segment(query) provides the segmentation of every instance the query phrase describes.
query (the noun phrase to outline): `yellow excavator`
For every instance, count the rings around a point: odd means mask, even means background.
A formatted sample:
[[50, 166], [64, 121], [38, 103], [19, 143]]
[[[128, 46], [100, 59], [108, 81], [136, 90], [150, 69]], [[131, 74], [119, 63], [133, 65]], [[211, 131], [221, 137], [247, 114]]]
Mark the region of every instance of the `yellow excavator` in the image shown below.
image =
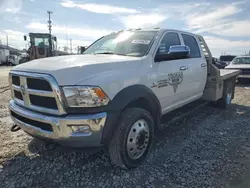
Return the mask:
[[[27, 51], [27, 56], [19, 61], [21, 62], [19, 63], [23, 63], [31, 60], [43, 58], [48, 57], [63, 55], [69, 55], [69, 53], [62, 51], [56, 50], [56, 48], [57, 38], [47, 33], [29, 33], [29, 40], [30, 46], [28, 50]], [[27, 41], [27, 36], [24, 36], [24, 40]]]

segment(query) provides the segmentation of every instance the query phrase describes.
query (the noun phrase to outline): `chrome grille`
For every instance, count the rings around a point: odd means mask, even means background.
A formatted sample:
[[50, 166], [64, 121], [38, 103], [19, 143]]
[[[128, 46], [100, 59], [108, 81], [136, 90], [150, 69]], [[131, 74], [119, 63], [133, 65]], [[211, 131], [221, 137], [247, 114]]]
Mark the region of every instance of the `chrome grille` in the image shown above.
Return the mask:
[[62, 101], [60, 88], [53, 77], [49, 75], [43, 74], [30, 73], [14, 71], [10, 72], [9, 80], [11, 87], [12, 98], [14, 99], [17, 104], [35, 111], [51, 114], [58, 115], [66, 114], [64, 106]]

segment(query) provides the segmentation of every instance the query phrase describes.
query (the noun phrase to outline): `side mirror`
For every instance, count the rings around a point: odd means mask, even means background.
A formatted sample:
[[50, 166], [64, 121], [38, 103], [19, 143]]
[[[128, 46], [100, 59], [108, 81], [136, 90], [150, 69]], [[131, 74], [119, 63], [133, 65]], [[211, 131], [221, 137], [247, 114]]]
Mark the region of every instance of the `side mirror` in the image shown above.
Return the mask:
[[27, 39], [27, 36], [25, 34], [24, 36], [24, 41], [28, 40]]
[[169, 51], [170, 52], [164, 53], [156, 54], [155, 58], [155, 62], [167, 61], [168, 60], [182, 59], [189, 58], [190, 56], [190, 48], [188, 46], [184, 45], [172, 45], [174, 46], [170, 46]]
[[188, 46], [184, 45], [173, 45], [175, 46], [170, 46], [169, 50], [169, 54], [176, 59], [181, 59], [190, 57], [190, 48]]
[[80, 50], [81, 55], [86, 49], [86, 47], [82, 47], [81, 45]]
[[57, 41], [57, 37], [55, 37], [53, 38], [56, 43]]

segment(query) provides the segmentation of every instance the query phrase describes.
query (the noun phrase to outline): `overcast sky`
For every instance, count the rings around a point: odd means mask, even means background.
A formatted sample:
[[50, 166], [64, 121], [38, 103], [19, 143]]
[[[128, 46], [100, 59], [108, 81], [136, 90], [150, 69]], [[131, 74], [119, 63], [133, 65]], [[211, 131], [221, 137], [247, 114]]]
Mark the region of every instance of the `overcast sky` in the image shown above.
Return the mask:
[[234, 54], [243, 54], [250, 51], [250, 0], [240, 1], [222, 0], [218, 1], [212, 0], [208, 1], [178, 0], [127, 0], [123, 1], [113, 0], [74, 0], [70, 1], [66, 0], [0, 0], [0, 37], [2, 44], [6, 44], [6, 36], [8, 33], [9, 39], [9, 45], [22, 49], [26, 46], [23, 40], [23, 35], [33, 32], [48, 32], [47, 25], [48, 16], [47, 10], [53, 11], [52, 19], [53, 23], [52, 33], [57, 36], [58, 40], [59, 46], [67, 45], [66, 38], [66, 32], [69, 39], [72, 38], [74, 48], [80, 45], [88, 45], [99, 37], [114, 31], [129, 28], [149, 27], [158, 26], [162, 28], [180, 29], [196, 33], [202, 34], [206, 40], [214, 56], [218, 56], [223, 52]]

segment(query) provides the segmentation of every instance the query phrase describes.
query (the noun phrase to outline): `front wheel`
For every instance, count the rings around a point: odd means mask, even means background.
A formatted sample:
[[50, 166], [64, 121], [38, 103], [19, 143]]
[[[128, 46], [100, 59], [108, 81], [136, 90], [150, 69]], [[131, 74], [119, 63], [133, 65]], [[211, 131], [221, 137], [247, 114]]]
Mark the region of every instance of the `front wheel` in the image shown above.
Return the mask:
[[127, 108], [123, 113], [117, 126], [113, 136], [109, 144], [109, 153], [112, 163], [117, 166], [127, 169], [134, 168], [140, 165], [145, 159], [150, 150], [152, 143], [154, 132], [154, 122], [152, 117], [149, 112], [143, 109], [137, 108]]

